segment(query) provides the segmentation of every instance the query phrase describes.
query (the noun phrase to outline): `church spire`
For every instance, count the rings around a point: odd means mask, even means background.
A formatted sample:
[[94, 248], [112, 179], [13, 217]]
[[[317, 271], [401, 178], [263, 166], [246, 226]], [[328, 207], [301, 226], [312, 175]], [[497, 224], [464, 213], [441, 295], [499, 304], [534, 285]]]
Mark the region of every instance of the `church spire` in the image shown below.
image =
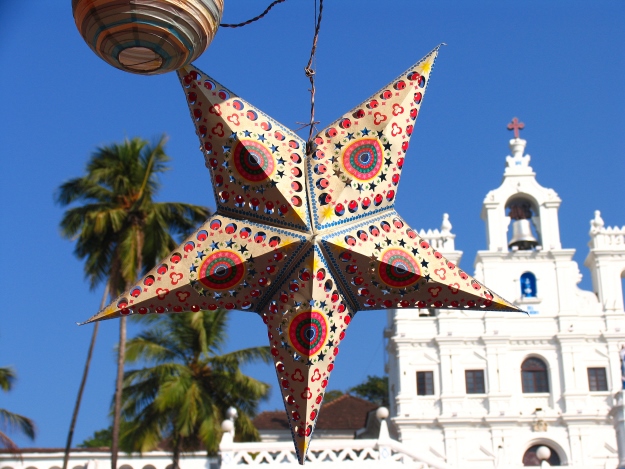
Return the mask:
[[483, 203], [482, 218], [486, 221], [488, 250], [503, 253], [523, 251], [556, 250], [561, 248], [557, 211], [561, 201], [553, 189], [542, 187], [536, 180], [536, 175], [530, 165], [530, 155], [525, 154], [526, 140], [521, 138], [519, 133], [526, 125], [515, 117], [507, 126], [508, 130], [514, 131], [514, 138], [509, 140], [511, 154], [506, 157], [506, 166], [502, 183], [500, 187], [488, 193]]
[[511, 122], [507, 125], [507, 129], [514, 131], [514, 138], [509, 141], [510, 150], [512, 154], [506, 158], [506, 166], [505, 175], [513, 174], [517, 175], [522, 174], [533, 174], [533, 171], [529, 164], [531, 158], [530, 155], [524, 154], [527, 141], [520, 138], [520, 130], [524, 129], [525, 125], [523, 122], [519, 122], [518, 118], [514, 117]]

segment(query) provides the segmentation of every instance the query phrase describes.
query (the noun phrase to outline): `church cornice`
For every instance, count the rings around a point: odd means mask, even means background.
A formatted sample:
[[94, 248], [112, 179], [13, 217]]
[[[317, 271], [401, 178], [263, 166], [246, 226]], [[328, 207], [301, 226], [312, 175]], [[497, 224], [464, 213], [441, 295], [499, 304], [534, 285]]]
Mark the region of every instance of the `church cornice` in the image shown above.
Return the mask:
[[[522, 345], [558, 345], [576, 343], [604, 343], [623, 340], [623, 335], [620, 331], [616, 332], [603, 331], [598, 334], [594, 333], [573, 333], [565, 331], [561, 331], [554, 334], [545, 334], [542, 338], [535, 335], [525, 335], [516, 336], [508, 334], [497, 334], [487, 333], [470, 337], [453, 335], [419, 336], [392, 337], [389, 343], [393, 343], [397, 349], [420, 348], [429, 348], [436, 346], [444, 348], [462, 346], [509, 345], [513, 346]], [[549, 319], [556, 320], [557, 316]]]
[[[428, 417], [423, 418], [399, 416], [393, 418], [393, 421], [403, 426], [408, 425], [412, 425], [421, 428], [434, 428], [438, 429], [442, 428], [465, 427], [492, 427], [497, 428], [503, 426], [512, 427], [531, 427], [536, 423], [538, 419], [536, 415], [506, 415], [502, 416], [498, 415], [473, 416], [459, 414], [456, 416], [439, 416], [434, 418]], [[575, 425], [593, 423], [599, 425], [610, 424], [609, 412], [601, 414], [562, 414], [547, 416], [541, 416], [540, 420], [545, 422], [550, 427], [557, 427], [564, 428]]]
[[560, 332], [556, 336], [556, 341], [563, 345], [569, 345], [578, 343], [582, 341], [589, 343], [605, 342], [601, 337], [591, 336], [581, 333]]
[[555, 261], [570, 261], [573, 257], [576, 251], [576, 250], [572, 248], [568, 249], [544, 249], [539, 251], [531, 250], [505, 251], [499, 251], [481, 250], [477, 251], [476, 259], [487, 260], [494, 260], [498, 261], [502, 260], [514, 262], [524, 262], [528, 260]]
[[524, 338], [513, 338], [509, 341], [511, 345], [556, 345], [556, 341], [553, 337], [547, 338], [526, 337]]

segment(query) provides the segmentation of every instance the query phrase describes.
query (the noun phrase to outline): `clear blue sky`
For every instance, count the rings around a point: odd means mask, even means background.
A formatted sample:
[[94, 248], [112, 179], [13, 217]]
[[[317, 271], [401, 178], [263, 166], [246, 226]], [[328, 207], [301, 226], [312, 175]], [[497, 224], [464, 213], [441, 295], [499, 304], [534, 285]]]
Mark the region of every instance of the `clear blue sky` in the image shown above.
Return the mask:
[[[479, 215], [484, 194], [500, 184], [510, 137], [505, 125], [516, 115], [526, 124], [527, 149], [541, 185], [554, 188], [562, 199], [560, 222], [563, 247], [578, 249], [575, 258], [581, 265], [587, 253], [589, 222], [597, 208], [608, 225], [625, 224], [625, 86], [625, 2], [619, 1], [584, 2], [576, 1], [348, 1], [326, 0], [317, 56], [317, 117], [323, 126], [369, 96], [441, 42], [448, 44], [439, 55], [412, 139], [398, 198], [398, 209], [413, 227], [438, 228], [443, 212], [449, 212], [457, 247], [465, 252], [462, 264], [470, 273], [476, 250], [485, 248], [485, 230]], [[3, 394], [0, 406], [33, 417], [40, 430], [35, 446], [63, 446], [92, 328], [75, 326], [96, 312], [102, 291], [90, 292], [83, 278], [82, 264], [72, 256], [73, 244], [59, 237], [58, 224], [63, 210], [53, 204], [53, 192], [66, 179], [81, 175], [90, 152], [99, 145], [134, 136], [153, 138], [166, 131], [173, 168], [163, 180], [162, 199], [214, 206], [209, 178], [176, 76], [141, 77], [121, 72], [100, 61], [85, 45], [74, 26], [70, 0], [34, 0], [30, 2], [0, 1], [0, 170], [3, 312], [0, 324], [0, 366], [14, 365], [20, 378], [12, 394]], [[195, 64], [286, 126], [294, 128], [309, 117], [308, 81], [302, 72], [308, 58], [313, 30], [313, 0], [290, 0], [278, 6], [263, 20], [242, 29], [222, 29], [209, 49]], [[367, 374], [383, 374], [382, 332], [387, 318], [383, 312], [361, 312], [351, 326], [329, 387], [342, 390], [361, 382]], [[114, 387], [114, 351], [118, 322], [103, 322], [75, 438], [76, 443], [109, 424], [107, 414]], [[258, 316], [237, 312], [231, 316], [230, 349], [265, 344], [266, 334]], [[269, 1], [226, 0], [225, 22], [240, 22], [259, 13]], [[255, 367], [246, 371], [273, 384], [275, 375], [270, 367]], [[262, 409], [281, 408], [277, 389]], [[591, 289], [588, 271], [582, 266], [584, 288]], [[33, 445], [20, 437], [15, 440], [24, 447]]]

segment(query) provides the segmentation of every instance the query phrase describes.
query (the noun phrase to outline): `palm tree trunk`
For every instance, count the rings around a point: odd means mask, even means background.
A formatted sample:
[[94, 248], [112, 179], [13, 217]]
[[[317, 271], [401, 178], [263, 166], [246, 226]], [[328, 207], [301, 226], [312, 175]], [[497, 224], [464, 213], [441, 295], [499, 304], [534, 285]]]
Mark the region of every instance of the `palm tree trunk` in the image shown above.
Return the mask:
[[[99, 322], [95, 322], [83, 374], [78, 393], [71, 421], [66, 444], [63, 465], [63, 469], [67, 469], [72, 441], [81, 402], [89, 371], [90, 365], [99, 327]], [[105, 287], [100, 307], [101, 311], [106, 305], [106, 300], [108, 295], [109, 287], [107, 282]]]
[[172, 464], [173, 468], [171, 469], [180, 469], [180, 457], [182, 441], [182, 436], [178, 435], [177, 437], [174, 437], [174, 441], [173, 454]]
[[[117, 374], [116, 383], [114, 407], [114, 414], [112, 434], [112, 445], [111, 450], [112, 454], [111, 461], [111, 469], [117, 469], [117, 463], [119, 447], [119, 439], [121, 415], [121, 410], [123, 386], [123, 381], [125, 357], [126, 335], [126, 316], [120, 317], [120, 334], [118, 352]], [[136, 262], [136, 278], [141, 275], [143, 268], [143, 253], [144, 237], [141, 229], [136, 231]]]
[[122, 316], [120, 319], [120, 334], [118, 351], [117, 372], [115, 393], [113, 427], [112, 431], [111, 464], [111, 469], [117, 469], [117, 462], [119, 446], [119, 431], [121, 415], [121, 407], [123, 383], [126, 337], [126, 317]]

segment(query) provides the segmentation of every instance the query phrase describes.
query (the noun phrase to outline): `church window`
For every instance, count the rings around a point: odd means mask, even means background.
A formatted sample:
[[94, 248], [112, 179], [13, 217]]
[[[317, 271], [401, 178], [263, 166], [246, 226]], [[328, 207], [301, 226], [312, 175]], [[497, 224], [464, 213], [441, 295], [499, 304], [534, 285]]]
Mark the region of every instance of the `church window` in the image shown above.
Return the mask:
[[587, 370], [588, 374], [589, 390], [592, 391], [608, 391], [606, 372], [606, 368], [588, 368]]
[[521, 366], [522, 384], [522, 393], [542, 393], [549, 392], [548, 372], [545, 362], [540, 359], [535, 357], [532, 357], [525, 360]]
[[433, 371], [422, 371], [417, 373], [417, 395], [434, 395], [434, 388]]
[[466, 370], [465, 372], [466, 394], [485, 394], [484, 370]]
[[[523, 457], [523, 466], [541, 466], [542, 459], [538, 456], [544, 457], [545, 456], [539, 453], [539, 448], [544, 447], [548, 448], [549, 451], [547, 452], [548, 456], [546, 460], [549, 466], [561, 466], [561, 461], [559, 456], [557, 452], [551, 447], [547, 445], [542, 444], [538, 444], [529, 448], [525, 453]], [[545, 453], [544, 449], [542, 453]]]
[[522, 298], [537, 298], [536, 276], [531, 272], [526, 272], [521, 275], [520, 279], [521, 289], [521, 294]]

